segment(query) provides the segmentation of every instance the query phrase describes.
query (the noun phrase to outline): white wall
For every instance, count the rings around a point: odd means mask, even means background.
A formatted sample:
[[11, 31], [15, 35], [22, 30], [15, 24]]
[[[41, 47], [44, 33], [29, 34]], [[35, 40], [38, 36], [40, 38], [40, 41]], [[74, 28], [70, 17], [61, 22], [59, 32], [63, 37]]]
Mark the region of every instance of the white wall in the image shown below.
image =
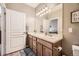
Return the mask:
[[36, 29], [37, 33], [40, 33], [40, 29], [43, 22], [43, 19], [39, 17], [36, 17], [35, 22], [35, 31]]
[[0, 7], [0, 31], [1, 29], [1, 5]]
[[28, 32], [33, 32], [35, 27], [34, 28], [35, 24], [35, 17], [31, 15], [27, 15], [26, 19], [27, 17], [26, 23], [28, 27]]
[[35, 24], [34, 26], [35, 22], [34, 24], [35, 18], [35, 9], [25, 4], [21, 3], [7, 3], [6, 6], [8, 9], [12, 9], [18, 11], [26, 13], [26, 25], [27, 25], [29, 29], [28, 32], [33, 32], [34, 30], [34, 28]]

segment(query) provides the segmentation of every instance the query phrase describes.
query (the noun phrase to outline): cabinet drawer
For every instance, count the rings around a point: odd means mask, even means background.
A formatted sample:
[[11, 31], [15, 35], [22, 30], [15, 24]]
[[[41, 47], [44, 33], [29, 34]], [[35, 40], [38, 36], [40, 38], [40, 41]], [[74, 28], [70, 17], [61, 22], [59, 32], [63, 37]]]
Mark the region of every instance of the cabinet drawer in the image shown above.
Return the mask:
[[41, 39], [37, 39], [37, 43], [38, 42], [47, 47], [51, 49], [52, 49], [52, 44], [48, 42]]
[[33, 52], [36, 53], [36, 48], [37, 47], [33, 46]]

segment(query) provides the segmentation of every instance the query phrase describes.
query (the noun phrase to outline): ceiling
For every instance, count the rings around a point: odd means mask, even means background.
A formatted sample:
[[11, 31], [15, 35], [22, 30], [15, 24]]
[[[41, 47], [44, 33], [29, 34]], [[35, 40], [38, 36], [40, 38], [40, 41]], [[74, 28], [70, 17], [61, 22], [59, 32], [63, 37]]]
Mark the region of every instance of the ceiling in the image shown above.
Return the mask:
[[[35, 8], [41, 3], [26, 3], [26, 5], [28, 5], [34, 8]], [[60, 3], [47, 3], [48, 8], [49, 7], [52, 7], [59, 4]]]
[[41, 3], [26, 3], [26, 5], [28, 5], [34, 8], [35, 8]]

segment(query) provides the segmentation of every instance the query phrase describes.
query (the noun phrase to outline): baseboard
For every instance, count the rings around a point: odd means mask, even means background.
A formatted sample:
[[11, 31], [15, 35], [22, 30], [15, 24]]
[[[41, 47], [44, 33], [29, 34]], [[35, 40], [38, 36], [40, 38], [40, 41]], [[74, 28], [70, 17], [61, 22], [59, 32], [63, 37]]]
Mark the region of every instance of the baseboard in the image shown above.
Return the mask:
[[15, 53], [19, 51], [24, 49], [24, 48], [19, 50], [9, 53], [3, 55], [6, 56], [10, 54]]

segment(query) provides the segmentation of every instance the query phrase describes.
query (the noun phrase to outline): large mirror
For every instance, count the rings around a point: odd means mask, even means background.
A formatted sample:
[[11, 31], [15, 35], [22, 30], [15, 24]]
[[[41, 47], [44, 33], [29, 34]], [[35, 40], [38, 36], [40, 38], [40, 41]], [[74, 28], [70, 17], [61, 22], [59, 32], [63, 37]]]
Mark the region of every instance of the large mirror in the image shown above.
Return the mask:
[[53, 19], [49, 22], [49, 26], [48, 31], [50, 33], [58, 33], [58, 19]]

